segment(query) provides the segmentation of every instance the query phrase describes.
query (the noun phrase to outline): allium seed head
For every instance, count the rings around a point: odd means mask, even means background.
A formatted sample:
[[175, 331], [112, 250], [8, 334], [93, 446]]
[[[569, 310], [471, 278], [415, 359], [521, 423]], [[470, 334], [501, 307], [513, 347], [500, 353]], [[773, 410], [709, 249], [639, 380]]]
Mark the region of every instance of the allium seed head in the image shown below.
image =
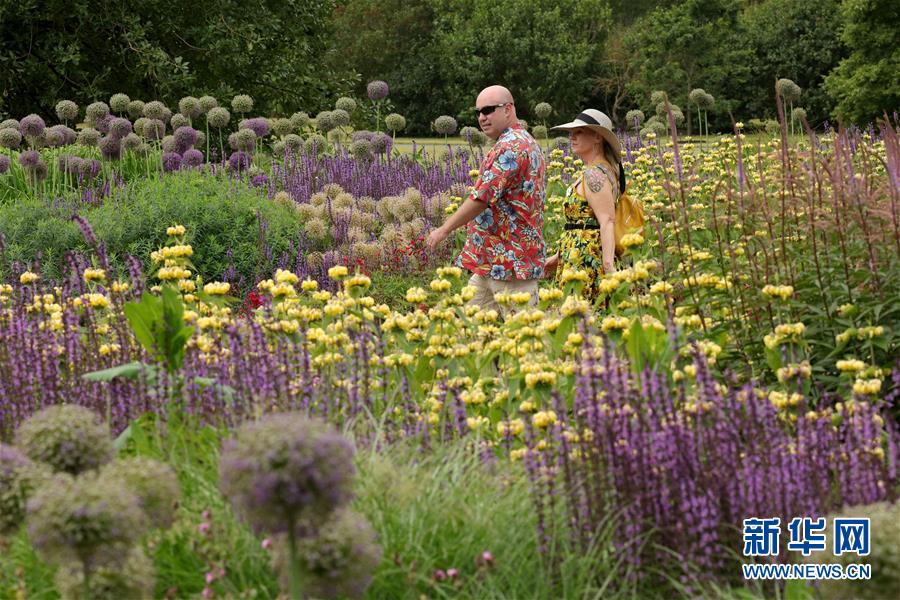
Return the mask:
[[78, 134], [78, 144], [88, 147], [96, 147], [99, 143], [100, 137], [100, 132], [92, 128], [84, 128]]
[[534, 108], [535, 115], [540, 119], [547, 119], [552, 113], [552, 107], [549, 103], [545, 102], [539, 102]]
[[292, 134], [287, 134], [284, 138], [284, 143], [287, 149], [293, 152], [299, 151], [303, 146], [303, 139], [298, 135], [290, 133]]
[[95, 102], [88, 105], [85, 112], [86, 117], [89, 122], [95, 124], [110, 114], [110, 108], [105, 102]]
[[388, 130], [396, 133], [405, 129], [407, 124], [405, 117], [397, 113], [390, 113], [385, 118], [385, 126]]
[[55, 110], [59, 119], [66, 122], [75, 120], [78, 118], [79, 110], [77, 104], [69, 100], [62, 100], [56, 104]]
[[326, 138], [320, 134], [312, 134], [304, 142], [305, 151], [310, 154], [322, 155], [329, 150], [329, 144]]
[[148, 117], [143, 127], [143, 137], [149, 140], [161, 140], [165, 135], [166, 126], [164, 122], [158, 119]]
[[335, 128], [337, 125], [336, 121], [331, 111], [321, 111], [315, 118], [317, 128], [322, 132], [328, 132]]
[[352, 98], [348, 97], [340, 97], [335, 103], [335, 109], [339, 109], [348, 112], [346, 113], [351, 113], [355, 111], [357, 107], [356, 101]]
[[89, 409], [77, 405], [63, 404], [46, 408], [28, 418], [19, 428], [16, 433], [16, 445], [32, 460], [46, 464], [55, 471], [76, 475], [92, 469], [96, 469], [110, 461], [114, 454], [114, 450], [109, 428]]
[[350, 115], [348, 111], [339, 108], [332, 111], [332, 115], [337, 125], [342, 127], [349, 126], [351, 121]]
[[393, 141], [390, 136], [382, 132], [376, 132], [371, 139], [372, 150], [374, 153], [379, 155], [389, 153], [392, 147]]
[[241, 95], [237, 95], [231, 100], [232, 109], [238, 113], [245, 113], [250, 112], [253, 108], [254, 103], [252, 98], [248, 95], [243, 94]]
[[155, 577], [153, 560], [148, 558], [141, 547], [137, 546], [129, 551], [122, 565], [102, 566], [93, 570], [86, 591], [84, 585], [84, 570], [78, 565], [63, 565], [57, 572], [55, 583], [62, 597], [67, 600], [120, 600], [124, 598], [150, 598], [154, 597]]
[[294, 128], [294, 131], [299, 132], [304, 128], [310, 125], [311, 120], [307, 113], [301, 111], [293, 114], [290, 119]]
[[125, 114], [128, 110], [128, 106], [131, 100], [125, 93], [116, 93], [111, 96], [109, 103], [110, 110], [117, 114]]
[[134, 152], [142, 143], [142, 140], [136, 133], [130, 133], [122, 139], [122, 146], [125, 150]]
[[434, 122], [434, 129], [438, 134], [445, 135], [450, 135], [456, 132], [457, 128], [457, 122], [455, 118], [445, 115], [443, 115], [436, 118]]
[[278, 118], [272, 120], [271, 124], [273, 133], [279, 137], [283, 137], [293, 132], [294, 127], [290, 119], [286, 118]]
[[143, 116], [149, 119], [164, 120], [167, 111], [167, 107], [162, 102], [154, 100], [146, 103], [143, 110]]
[[50, 564], [59, 565], [76, 562], [91, 570], [104, 565], [121, 565], [135, 543], [145, 530], [146, 520], [137, 498], [123, 482], [99, 476], [95, 473], [85, 473], [77, 477], [65, 474], [56, 474], [37, 489], [27, 503], [27, 524], [30, 541], [40, 556]]
[[129, 116], [132, 120], [138, 120], [144, 116], [145, 103], [140, 100], [133, 100], [128, 103], [127, 112]]
[[202, 114], [202, 110], [198, 99], [192, 96], [187, 96], [180, 99], [178, 105], [180, 114], [190, 119], [196, 118]]
[[10, 149], [17, 149], [21, 144], [22, 140], [22, 136], [18, 129], [8, 128], [0, 128], [0, 146]]
[[46, 147], [55, 148], [65, 145], [66, 137], [63, 131], [52, 128], [45, 128], [40, 139], [41, 144]]
[[537, 125], [532, 128], [532, 134], [535, 138], [542, 139], [546, 139], [548, 134], [548, 130], [546, 126], [542, 125]]
[[210, 126], [219, 129], [226, 127], [230, 120], [230, 113], [225, 107], [212, 107], [207, 114], [207, 120]]
[[187, 117], [180, 113], [175, 113], [177, 114], [173, 114], [169, 121], [172, 131], [174, 131], [182, 127], [187, 127], [191, 125], [191, 120]]
[[175, 519], [175, 511], [181, 497], [181, 491], [176, 474], [169, 465], [149, 458], [134, 457], [123, 459], [117, 459], [102, 468], [100, 475], [124, 482], [137, 498], [140, 506], [147, 517], [150, 528], [169, 528]]
[[311, 535], [301, 536], [297, 548], [297, 564], [291, 565], [285, 534], [276, 539], [274, 554], [274, 564], [281, 577], [282, 586], [286, 589], [291, 568], [300, 570], [305, 592], [315, 598], [362, 597], [372, 580], [375, 571], [381, 560], [382, 552], [377, 542], [375, 532], [365, 518], [349, 509], [340, 509], [324, 522], [307, 524], [307, 528], [316, 531]]
[[783, 78], [776, 81], [776, 90], [786, 102], [792, 102], [798, 99], [801, 95], [801, 89], [792, 79]]
[[[50, 474], [48, 470], [31, 461], [17, 449], [0, 443], [0, 537], [15, 535], [24, 521], [28, 499], [37, 486], [48, 478]], [[9, 158], [5, 155], [0, 155], [0, 158]]]
[[626, 123], [631, 127], [639, 128], [644, 121], [645, 115], [642, 110], [636, 109], [635, 110], [631, 110], [626, 113]]
[[203, 114], [209, 113], [209, 111], [218, 106], [218, 102], [216, 98], [206, 95], [199, 98], [198, 103], [199, 101], [200, 108]]
[[387, 97], [389, 93], [389, 86], [385, 81], [378, 80], [367, 83], [367, 95], [371, 100], [376, 101], [381, 100]]
[[235, 438], [225, 443], [220, 460], [220, 486], [224, 494], [257, 530], [275, 533], [286, 531], [301, 520], [319, 521], [349, 501], [352, 495], [352, 481], [355, 474], [352, 443], [326, 424], [299, 414], [288, 413], [268, 416], [239, 428]]
[[373, 158], [371, 142], [365, 139], [359, 139], [359, 140], [352, 142], [349, 148], [350, 153], [356, 160], [370, 160]]

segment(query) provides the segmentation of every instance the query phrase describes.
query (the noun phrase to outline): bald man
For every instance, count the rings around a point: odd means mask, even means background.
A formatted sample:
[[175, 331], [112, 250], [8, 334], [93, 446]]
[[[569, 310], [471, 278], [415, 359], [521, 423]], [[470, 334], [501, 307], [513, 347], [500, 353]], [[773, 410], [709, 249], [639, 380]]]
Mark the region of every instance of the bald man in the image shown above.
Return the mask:
[[538, 281], [543, 277], [546, 252], [543, 236], [543, 210], [545, 198], [545, 163], [542, 151], [535, 139], [518, 124], [513, 96], [505, 87], [495, 85], [484, 89], [476, 98], [476, 110], [482, 131], [496, 142], [481, 164], [480, 174], [472, 192], [455, 213], [428, 235], [427, 246], [433, 250], [458, 228], [467, 224], [467, 239], [456, 264], [472, 272], [469, 284], [477, 288], [472, 303], [485, 308], [505, 312], [495, 299], [497, 293], [529, 292], [532, 305], [536, 305], [538, 300]]

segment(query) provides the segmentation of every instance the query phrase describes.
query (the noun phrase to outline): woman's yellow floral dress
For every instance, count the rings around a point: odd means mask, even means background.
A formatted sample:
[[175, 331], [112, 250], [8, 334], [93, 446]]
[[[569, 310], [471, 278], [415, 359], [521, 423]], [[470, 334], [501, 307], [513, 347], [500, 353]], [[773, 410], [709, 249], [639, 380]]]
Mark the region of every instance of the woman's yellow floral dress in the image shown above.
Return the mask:
[[[566, 269], [588, 271], [589, 277], [583, 288], [582, 293], [585, 299], [594, 304], [599, 296], [598, 286], [603, 276], [602, 257], [602, 249], [599, 223], [586, 198], [576, 190], [583, 189], [584, 170], [574, 178], [571, 185], [567, 188], [563, 206], [565, 218], [565, 227], [559, 241], [559, 261], [556, 271], [556, 281], [562, 287], [561, 276]], [[618, 189], [617, 183], [605, 165], [593, 165], [589, 168], [600, 168], [606, 175], [611, 189]]]

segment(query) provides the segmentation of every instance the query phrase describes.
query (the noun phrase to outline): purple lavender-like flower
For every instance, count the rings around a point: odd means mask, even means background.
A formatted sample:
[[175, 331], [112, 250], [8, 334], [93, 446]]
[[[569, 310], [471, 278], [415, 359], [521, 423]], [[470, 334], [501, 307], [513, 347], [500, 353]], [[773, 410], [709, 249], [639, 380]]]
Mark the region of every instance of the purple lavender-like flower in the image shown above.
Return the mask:
[[203, 154], [200, 150], [191, 148], [185, 151], [182, 158], [182, 165], [192, 168], [201, 166], [204, 162], [204, 158]]
[[132, 123], [126, 118], [115, 117], [110, 120], [109, 135], [117, 139], [122, 139], [132, 132]]
[[38, 138], [43, 132], [46, 126], [44, 121], [38, 114], [30, 114], [22, 119], [19, 127], [21, 134], [27, 138]]
[[121, 158], [122, 150], [122, 141], [118, 138], [111, 135], [107, 135], [101, 139], [99, 143], [102, 157], [107, 160], [117, 160]]
[[250, 129], [255, 133], [257, 137], [264, 137], [268, 135], [270, 130], [270, 125], [268, 119], [261, 117], [257, 117], [240, 121], [239, 125], [239, 129]]
[[5, 174], [9, 170], [10, 164], [10, 157], [4, 154], [0, 154], [0, 175]]
[[349, 502], [352, 496], [352, 481], [355, 474], [352, 445], [349, 441], [325, 423], [297, 414], [268, 415], [259, 421], [244, 425], [237, 431], [236, 438], [225, 443], [220, 460], [220, 486], [225, 496], [256, 530], [278, 533], [292, 530], [299, 521], [318, 522]]
[[180, 170], [182, 163], [182, 156], [176, 152], [165, 152], [162, 156], [162, 164], [164, 172], [170, 172]]
[[385, 81], [378, 80], [367, 83], [367, 94], [370, 99], [374, 101], [382, 100], [388, 96], [389, 92], [389, 86]]

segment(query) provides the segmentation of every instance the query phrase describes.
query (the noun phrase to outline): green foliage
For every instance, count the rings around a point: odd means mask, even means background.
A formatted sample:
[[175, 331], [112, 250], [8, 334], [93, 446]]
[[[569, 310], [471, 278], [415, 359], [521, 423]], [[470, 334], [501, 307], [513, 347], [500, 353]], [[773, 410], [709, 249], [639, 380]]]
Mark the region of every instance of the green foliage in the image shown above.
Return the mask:
[[864, 124], [900, 106], [900, 86], [897, 82], [897, 75], [900, 70], [900, 10], [895, 2], [888, 0], [844, 0], [841, 5], [841, 14], [844, 26], [841, 37], [850, 49], [850, 56], [842, 61], [825, 79], [825, 90], [837, 102], [833, 113], [845, 122]]
[[[301, 221], [293, 207], [272, 201], [242, 182], [186, 172], [133, 182], [99, 207], [84, 207], [78, 212], [92, 224], [99, 241], [105, 243], [114, 269], [122, 272], [125, 258], [130, 254], [147, 261], [150, 253], [166, 243], [166, 227], [178, 223], [187, 227], [194, 250], [196, 270], [208, 280], [219, 279], [231, 265], [245, 286], [254, 284], [257, 276], [274, 272], [275, 262], [296, 241]], [[85, 252], [89, 250], [76, 224], [70, 221], [71, 208], [40, 200], [24, 200], [15, 204], [0, 207], [0, 233], [4, 233], [8, 245], [6, 260], [32, 263], [40, 254], [42, 275], [47, 278], [57, 278], [64, 270], [64, 253], [75, 250]], [[264, 245], [260, 240], [261, 219], [265, 225]], [[265, 244], [271, 251], [271, 259], [267, 258]]]
[[750, 4], [741, 16], [740, 22], [750, 46], [754, 67], [747, 89], [745, 111], [759, 118], [776, 115], [773, 84], [777, 78], [790, 78], [803, 89], [803, 104], [807, 109], [811, 123], [815, 125], [828, 117], [832, 103], [822, 88], [822, 74], [826, 73], [846, 55], [846, 48], [840, 37], [840, 0], [770, 0], [757, 4]]
[[147, 352], [163, 363], [170, 374], [180, 370], [184, 358], [185, 346], [195, 329], [184, 324], [184, 307], [179, 293], [170, 286], [165, 284], [160, 297], [144, 292], [140, 302], [127, 302], [123, 309], [133, 333]]
[[729, 111], [737, 109], [743, 101], [753, 66], [749, 51], [738, 26], [739, 4], [722, 0], [687, 0], [670, 8], [658, 9], [642, 17], [629, 32], [625, 42], [631, 57], [638, 62], [638, 72], [628, 87], [633, 103], [651, 113], [656, 107], [649, 101], [652, 90], [662, 89], [668, 93], [670, 102], [688, 107], [688, 95], [695, 87], [702, 87], [716, 98], [716, 106], [709, 116], [714, 128], [730, 125]]
[[335, 0], [253, 0], [249, 2], [198, 0], [188, 11], [174, 10], [172, 4], [158, 0], [112, 4], [95, 0], [60, 1], [0, 0], [0, 114], [16, 111], [16, 118], [33, 111], [48, 116], [63, 93], [82, 105], [98, 99], [107, 100], [113, 92], [123, 92], [135, 99], [162, 99], [173, 105], [183, 95], [208, 93], [226, 102], [236, 93], [247, 93], [257, 99], [256, 110], [285, 113], [302, 108], [313, 109], [330, 104], [337, 93], [353, 84], [347, 70], [336, 71], [323, 68], [330, 35], [330, 19]]

